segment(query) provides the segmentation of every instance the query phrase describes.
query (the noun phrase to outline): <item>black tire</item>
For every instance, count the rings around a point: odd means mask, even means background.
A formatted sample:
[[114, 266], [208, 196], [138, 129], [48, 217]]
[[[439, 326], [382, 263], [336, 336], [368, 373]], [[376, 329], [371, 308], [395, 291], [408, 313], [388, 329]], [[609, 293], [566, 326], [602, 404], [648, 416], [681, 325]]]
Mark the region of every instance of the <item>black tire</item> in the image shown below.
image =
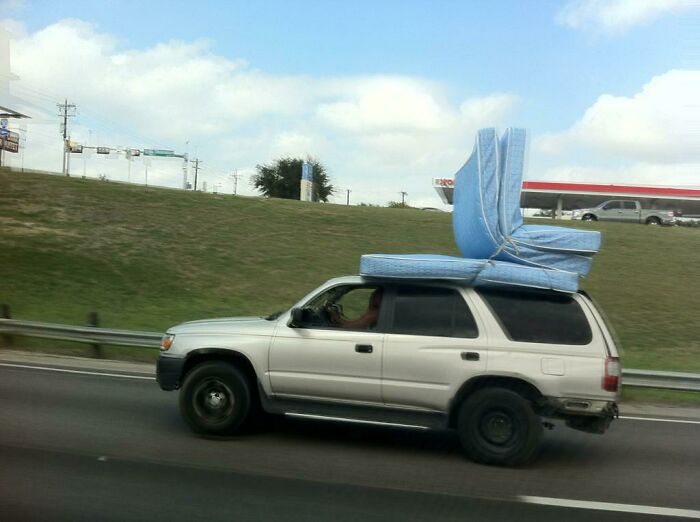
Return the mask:
[[652, 216], [647, 219], [646, 222], [647, 225], [660, 225], [661, 223], [660, 219], [656, 217]]
[[235, 433], [240, 430], [247, 419], [251, 409], [251, 392], [249, 383], [244, 374], [236, 367], [224, 362], [214, 361], [199, 364], [187, 374], [181, 389], [179, 399], [181, 413], [189, 426], [197, 433], [211, 435], [227, 435]]
[[597, 219], [595, 216], [588, 214], [587, 214], [582, 217], [583, 222], [584, 221], [597, 221]]
[[526, 464], [536, 457], [542, 437], [542, 422], [533, 410], [529, 402], [520, 395], [506, 388], [485, 388], [474, 393], [465, 400], [460, 408], [458, 420], [458, 433], [461, 444], [471, 458], [476, 462], [485, 464], [513, 466]]

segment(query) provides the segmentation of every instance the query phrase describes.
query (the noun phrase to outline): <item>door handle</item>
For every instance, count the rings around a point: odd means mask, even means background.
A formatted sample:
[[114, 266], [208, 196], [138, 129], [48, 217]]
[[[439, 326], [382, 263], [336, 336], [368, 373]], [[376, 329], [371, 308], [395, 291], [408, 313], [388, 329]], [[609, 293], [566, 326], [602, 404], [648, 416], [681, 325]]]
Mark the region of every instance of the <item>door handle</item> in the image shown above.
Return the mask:
[[461, 354], [461, 358], [466, 361], [478, 361], [480, 358], [480, 354], [477, 352], [462, 352]]
[[372, 353], [373, 351], [373, 347], [372, 345], [362, 344], [356, 344], [355, 349], [356, 352], [361, 353]]

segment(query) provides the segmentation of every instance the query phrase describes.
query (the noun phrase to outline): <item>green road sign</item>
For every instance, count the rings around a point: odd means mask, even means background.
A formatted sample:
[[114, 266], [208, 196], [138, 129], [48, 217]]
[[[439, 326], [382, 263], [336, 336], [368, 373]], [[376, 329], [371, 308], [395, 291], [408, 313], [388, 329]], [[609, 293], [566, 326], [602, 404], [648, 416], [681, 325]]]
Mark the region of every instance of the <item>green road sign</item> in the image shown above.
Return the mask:
[[174, 151], [170, 150], [156, 149], [144, 149], [142, 153], [146, 156], [152, 156], [171, 157], [175, 155]]

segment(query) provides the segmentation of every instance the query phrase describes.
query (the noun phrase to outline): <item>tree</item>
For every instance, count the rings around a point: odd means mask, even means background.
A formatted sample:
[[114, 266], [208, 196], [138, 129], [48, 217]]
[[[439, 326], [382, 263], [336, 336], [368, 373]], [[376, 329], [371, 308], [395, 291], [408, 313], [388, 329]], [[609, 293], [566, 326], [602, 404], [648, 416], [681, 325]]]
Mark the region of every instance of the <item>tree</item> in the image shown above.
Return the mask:
[[[272, 197], [298, 200], [300, 196], [300, 187], [303, 159], [298, 158], [282, 157], [269, 164], [260, 164], [256, 166], [257, 173], [252, 178], [251, 182], [257, 190], [267, 197]], [[315, 159], [308, 156], [307, 160], [313, 167], [313, 173], [314, 183], [312, 196], [314, 201], [326, 202], [335, 191], [334, 187], [330, 185], [325, 166]]]
[[392, 208], [414, 208], [404, 202], [393, 201], [389, 201], [391, 202], [388, 202], [387, 207]]

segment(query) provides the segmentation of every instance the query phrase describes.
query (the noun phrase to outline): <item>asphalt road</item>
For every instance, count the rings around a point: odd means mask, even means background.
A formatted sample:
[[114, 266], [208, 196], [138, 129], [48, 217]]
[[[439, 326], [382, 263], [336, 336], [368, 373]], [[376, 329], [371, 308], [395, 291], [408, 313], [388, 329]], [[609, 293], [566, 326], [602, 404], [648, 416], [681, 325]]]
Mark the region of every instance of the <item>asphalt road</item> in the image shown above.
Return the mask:
[[476, 465], [463, 457], [455, 434], [282, 418], [256, 432], [224, 440], [204, 439], [191, 434], [179, 417], [176, 392], [162, 392], [149, 377], [132, 378], [9, 367], [0, 362], [0, 520], [354, 520], [652, 520], [679, 520], [679, 515], [700, 517], [700, 424], [621, 419], [603, 436], [583, 434], [563, 427], [547, 432], [540, 460], [525, 469], [505, 469]]

